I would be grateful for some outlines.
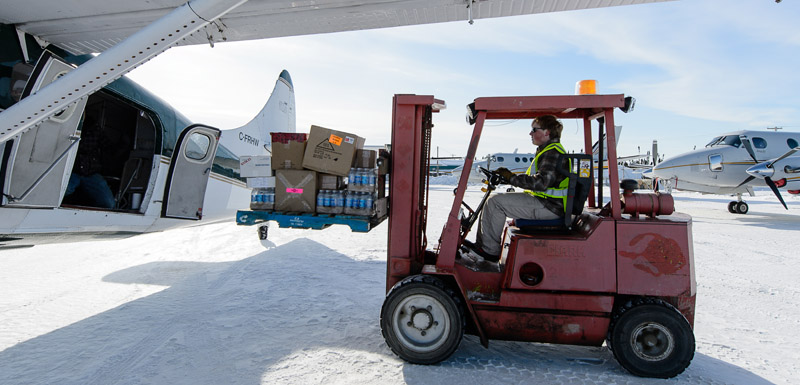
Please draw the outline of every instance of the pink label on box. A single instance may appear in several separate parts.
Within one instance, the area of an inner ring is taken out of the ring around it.
[[[287,188],[286,191],[288,193],[294,193],[301,194],[303,193],[303,189],[293,188]]]

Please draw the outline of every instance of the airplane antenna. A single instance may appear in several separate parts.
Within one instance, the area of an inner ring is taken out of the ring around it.
[[[773,126],[775,127],[769,127],[765,128],[768,130],[772,130],[776,132],[781,129],[783,129],[783,127]]]
[[[475,0],[467,0],[468,19],[468,23],[471,25],[474,24],[473,16],[472,13],[472,7],[475,2]]]

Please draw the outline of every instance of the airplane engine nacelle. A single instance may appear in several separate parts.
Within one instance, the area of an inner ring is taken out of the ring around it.
[[[661,193],[635,193],[631,191],[625,191],[622,198],[623,204],[623,213],[638,217],[641,213],[652,218],[658,215],[671,215],[674,211],[674,201],[671,194]]]

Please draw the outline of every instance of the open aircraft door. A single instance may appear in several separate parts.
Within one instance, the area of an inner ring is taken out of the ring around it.
[[[86,99],[81,99],[37,126],[20,134],[3,144],[0,160],[0,183],[3,192],[0,204],[10,207],[28,207],[51,208],[58,207],[63,197],[77,152],[79,139],[77,130],[86,104]],[[29,78],[22,93],[22,98],[32,94],[75,68],[46,50],[41,56]]]
[[[202,218],[202,209],[207,185],[220,136],[220,130],[211,127],[200,125],[192,125],[183,131],[178,140],[170,165],[162,212],[162,217],[198,220]]]

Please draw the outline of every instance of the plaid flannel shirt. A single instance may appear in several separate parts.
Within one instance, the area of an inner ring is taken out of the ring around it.
[[[520,174],[513,176],[509,182],[513,185],[527,190],[538,191],[544,191],[549,188],[558,186],[566,176],[560,174],[557,170],[560,153],[555,150],[549,150],[541,155],[537,162],[538,170],[532,170],[533,175]],[[564,215],[563,200],[554,198],[544,199],[544,206],[553,213],[560,215]],[[548,144],[559,142],[559,139],[553,139],[548,142],[538,147],[536,152],[537,156]]]

